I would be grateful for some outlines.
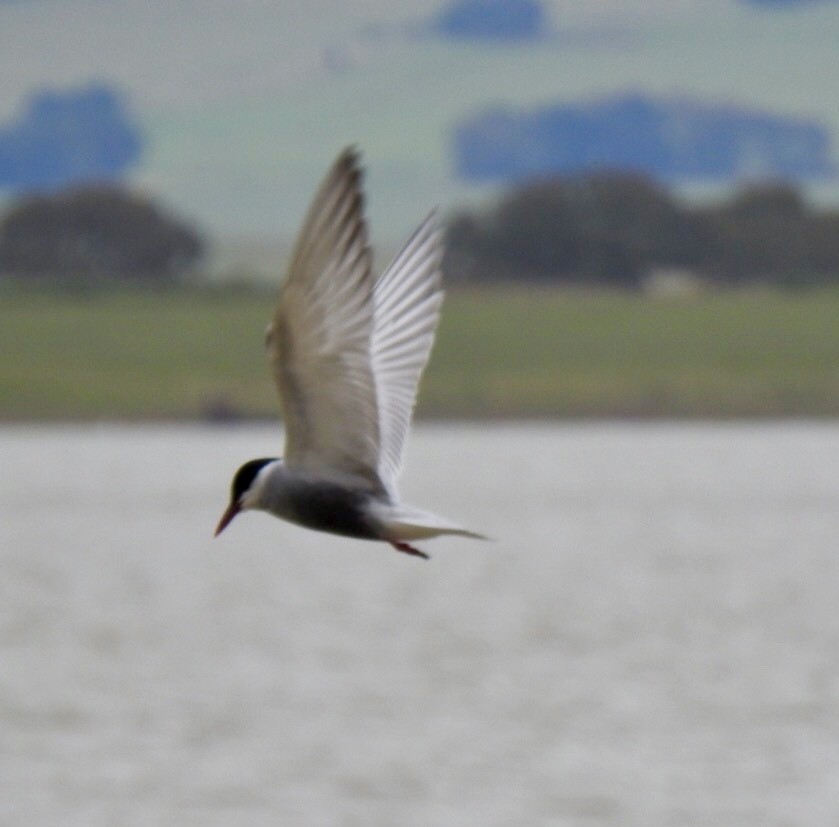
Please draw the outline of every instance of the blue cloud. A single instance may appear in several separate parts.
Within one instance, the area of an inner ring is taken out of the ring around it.
[[[780,9],[793,8],[827,2],[836,2],[836,0],[740,0],[750,5],[773,9]]]
[[[86,181],[109,181],[121,177],[138,161],[142,148],[142,138],[138,129],[131,121],[118,93],[105,85],[92,85],[78,90],[41,92],[31,97],[21,118],[0,130],[0,188],[17,190],[57,188]]]
[[[547,25],[544,11],[541,4],[535,0],[453,0],[438,16],[433,24],[433,30],[451,38],[493,40],[527,40],[537,38],[545,34]]]
[[[660,100],[642,95],[630,94],[586,104],[560,104],[535,110],[490,109],[461,121],[454,133],[455,166],[461,177],[472,180],[516,181],[539,175],[580,172],[600,167],[628,168],[673,180],[705,179],[726,180],[747,177],[778,177],[806,180],[832,177],[837,171],[831,155],[830,133],[819,121],[788,117],[752,109],[703,103],[689,100]]]

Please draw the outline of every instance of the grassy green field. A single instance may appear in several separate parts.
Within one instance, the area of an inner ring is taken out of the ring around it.
[[[442,417],[633,417],[638,416],[707,417],[839,416],[839,291],[710,293],[683,299],[657,300],[633,294],[502,288],[449,292],[437,344],[421,390],[418,415]],[[271,312],[274,295],[217,291],[63,295],[6,290],[0,293],[0,420],[201,418],[219,400],[247,417],[274,417],[276,405],[262,349],[262,334]]]

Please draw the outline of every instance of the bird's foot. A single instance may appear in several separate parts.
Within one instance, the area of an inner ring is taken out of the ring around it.
[[[418,549],[403,541],[389,541],[392,546],[398,551],[411,555],[420,557],[424,559],[430,559],[430,556],[426,553]]]

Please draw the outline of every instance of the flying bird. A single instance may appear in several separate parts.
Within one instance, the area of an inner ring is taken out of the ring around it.
[[[216,537],[242,510],[261,510],[304,527],[350,537],[384,541],[400,552],[425,558],[429,556],[410,543],[444,534],[486,539],[441,517],[401,503],[396,488],[419,381],[431,350],[443,298],[441,284],[442,232],[432,211],[377,280],[373,275],[362,191],[362,172],[357,151],[349,147],[339,156],[316,193],[303,224],[267,335],[266,347],[278,393],[285,430],[284,457],[252,459],[240,467],[232,480],[230,501],[215,530]]]

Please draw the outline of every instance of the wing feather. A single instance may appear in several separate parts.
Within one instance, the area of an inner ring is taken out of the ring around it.
[[[376,283],[374,291],[374,319],[371,353],[378,397],[380,440],[379,476],[390,491],[395,493],[395,483],[401,468],[405,442],[415,403],[419,380],[429,357],[444,295],[441,286],[442,233],[433,212],[427,217]]]
[[[347,148],[338,158],[317,192],[305,220],[266,340],[286,431],[285,462],[289,467],[324,472],[336,472],[365,477],[374,485],[381,485],[378,474],[380,441],[377,390],[371,363],[371,337],[374,321],[373,280],[361,188],[362,175],[356,150]]]

